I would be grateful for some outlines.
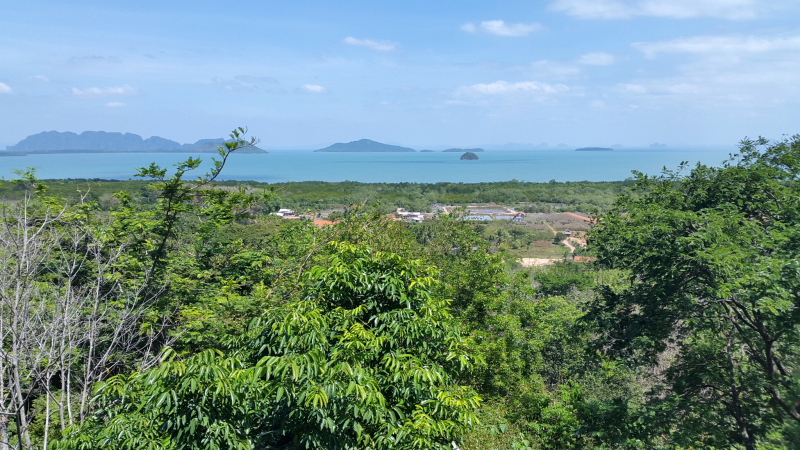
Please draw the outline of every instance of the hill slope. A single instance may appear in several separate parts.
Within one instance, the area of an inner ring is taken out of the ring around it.
[[[337,143],[325,148],[316,150],[314,152],[415,152],[415,150],[410,148],[386,144],[381,143],[367,139],[362,139],[357,141],[353,141],[348,143]]]

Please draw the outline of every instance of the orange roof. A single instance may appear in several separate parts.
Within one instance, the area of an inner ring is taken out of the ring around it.
[[[315,219],[314,221],[314,225],[321,227],[333,225],[336,223],[340,223],[342,221],[340,220],[335,221],[319,219]]]

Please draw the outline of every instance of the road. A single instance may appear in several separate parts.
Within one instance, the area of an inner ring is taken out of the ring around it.
[[[577,248],[570,243],[570,241],[574,238],[570,237],[569,237],[561,241],[565,246],[569,248],[571,252],[574,252]],[[549,223],[545,222],[545,225],[549,228],[550,228],[554,235],[554,237],[558,233]],[[573,214],[571,213],[564,213],[567,214]],[[575,215],[575,216],[580,217],[582,216],[579,216]],[[590,219],[585,219],[588,220]]]

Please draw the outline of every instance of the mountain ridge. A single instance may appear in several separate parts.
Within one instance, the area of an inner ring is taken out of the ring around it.
[[[144,140],[140,135],[129,133],[94,131],[85,131],[79,134],[72,132],[47,131],[28,136],[13,146],[6,146],[6,151],[32,153],[45,153],[118,152],[122,153],[139,152],[209,153],[216,153],[218,147],[226,141],[222,138],[210,139],[202,139],[190,144],[184,144],[157,136],[152,136]],[[240,150],[241,153],[268,153],[257,147],[252,147]]]

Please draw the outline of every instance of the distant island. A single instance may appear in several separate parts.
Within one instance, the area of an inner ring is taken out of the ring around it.
[[[470,152],[475,153],[480,152],[484,152],[484,149],[480,148],[465,149],[459,148],[453,148],[449,149],[443,150],[443,152]]]
[[[424,153],[430,152],[434,152],[434,150],[422,150],[419,152],[426,152]]]
[[[469,152],[469,151],[465,153],[460,157],[460,160],[477,160],[480,158],[473,152]]]
[[[6,147],[7,155],[14,154],[45,153],[119,153],[142,152],[197,153],[217,153],[217,147],[223,145],[225,140],[221,138],[215,139],[202,139],[192,144],[183,144],[157,136],[144,139],[136,134],[128,133],[97,131],[86,131],[82,133],[48,131],[29,136],[15,145]],[[262,149],[255,147],[250,147],[236,151],[240,153],[268,153]]]
[[[574,151],[613,151],[613,149],[612,148],[598,147],[587,147],[583,148],[579,148]]]
[[[386,144],[381,143],[367,139],[362,139],[357,141],[353,141],[348,143],[337,143],[325,148],[316,150],[313,152],[415,152],[415,150],[410,148]]]

